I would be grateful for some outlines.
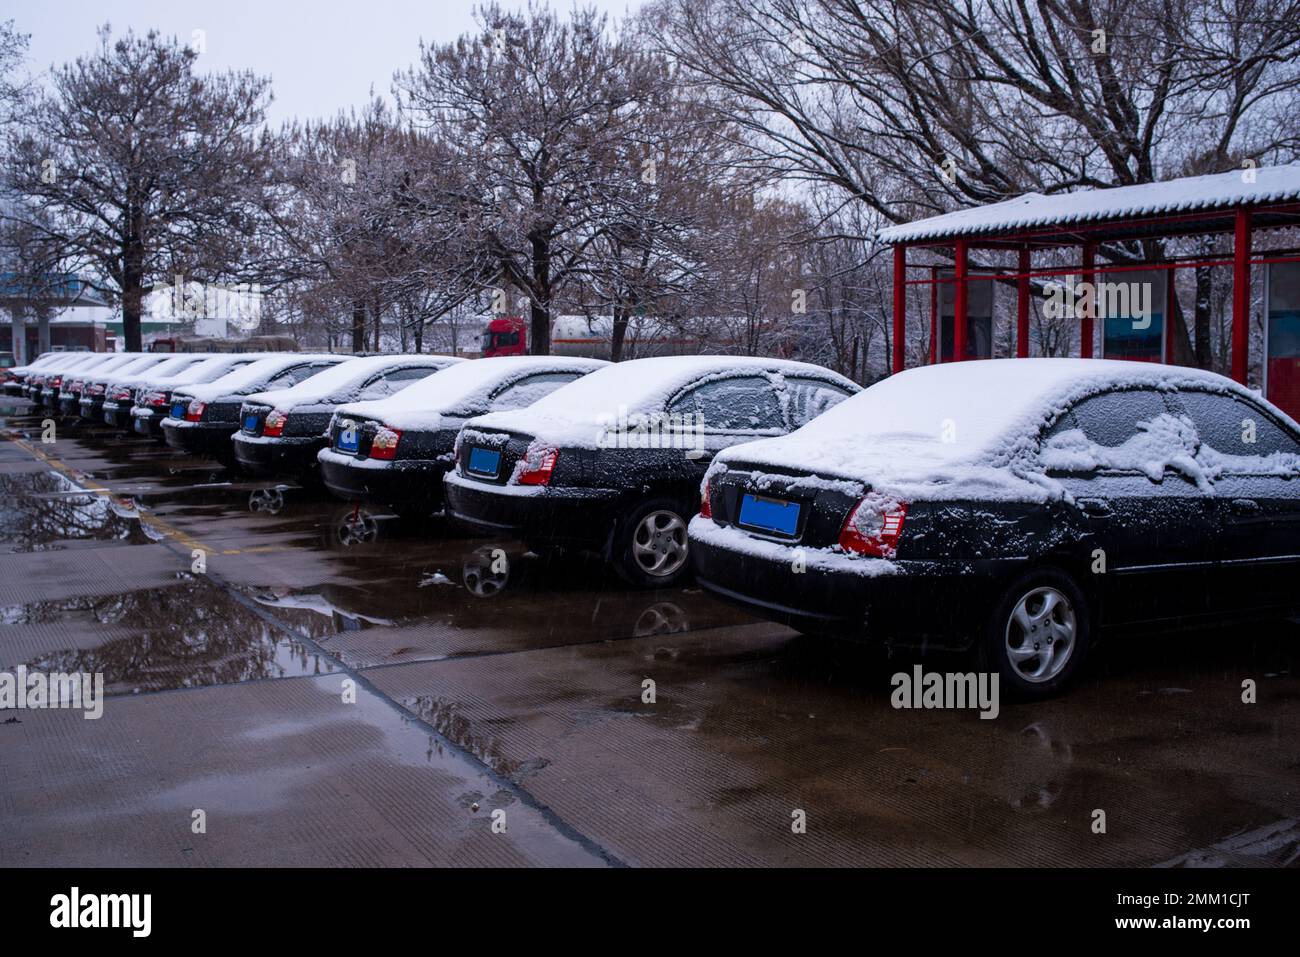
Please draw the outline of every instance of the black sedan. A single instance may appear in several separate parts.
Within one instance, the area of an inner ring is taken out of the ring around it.
[[[117,384],[133,381],[135,377],[168,367],[180,368],[195,361],[192,357],[160,353],[141,356],[135,360],[107,371],[89,373],[82,382],[77,408],[82,419],[93,422],[101,422],[103,415],[103,408],[111,392],[115,396],[129,398],[130,390],[123,396],[123,386]]]
[[[212,382],[252,363],[268,357],[268,353],[241,353],[237,354],[219,354],[205,358],[175,374],[166,376],[146,376],[136,388],[128,413],[130,421],[122,427],[137,434],[163,439],[162,422],[171,415],[172,407],[172,394],[176,390]]]
[[[860,390],[854,383],[822,367],[791,361],[720,356],[646,358],[609,366],[555,392],[525,410],[489,414],[469,421],[459,435],[455,469],[444,478],[448,512],[455,520],[479,532],[521,538],[536,550],[572,548],[603,554],[629,583],[645,586],[670,586],[688,574],[687,522],[698,508],[700,482],[711,457],[721,449],[759,437],[784,435]]]
[[[56,409],[65,416],[75,416],[79,414],[81,400],[86,389],[104,376],[133,366],[139,363],[155,363],[162,360],[165,356],[134,353],[122,353],[90,368],[79,368],[72,373],[64,376],[56,397],[52,395],[49,401],[50,407]]]
[[[1044,696],[1058,690],[1077,669],[1099,629],[1142,629],[1293,612],[1300,603],[1300,435],[1285,414],[1229,380],[1211,373],[1149,364],[1071,359],[1014,359],[931,366],[893,376],[791,436],[736,447],[718,458],[707,477],[703,512],[689,526],[698,581],[711,592],[807,633],[977,651],[1004,686],[1024,696]]]
[[[330,445],[318,455],[323,480],[332,493],[347,500],[372,499],[403,513],[426,516],[442,506],[442,477],[450,466],[455,439],[466,420],[493,410],[519,409],[609,363],[597,360],[554,357],[497,357],[451,367],[387,399],[349,404],[339,408],[330,426]]]
[[[326,446],[329,425],[334,412],[342,403],[382,399],[400,392],[432,374],[464,360],[443,356],[398,354],[357,358],[318,374],[290,388],[255,393],[244,400],[239,416],[240,430],[233,436],[235,456],[246,472],[258,475],[288,475],[303,480],[315,473],[317,453]]]
[[[282,353],[257,360],[209,383],[179,387],[173,393],[170,414],[161,423],[167,445],[179,451],[212,459],[231,469],[238,469],[231,438],[239,427],[239,414],[245,397],[253,393],[291,386],[353,357],[344,355],[322,354]]]

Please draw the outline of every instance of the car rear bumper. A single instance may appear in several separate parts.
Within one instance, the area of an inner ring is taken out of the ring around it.
[[[6,396],[13,397],[19,397],[24,395],[23,383],[16,381],[4,382],[3,391]]]
[[[82,397],[78,403],[78,407],[81,418],[91,421],[99,421],[104,402],[103,398],[93,397]]]
[[[804,631],[860,640],[875,640],[934,648],[967,649],[981,634],[1004,576],[1022,564],[1016,560],[977,562],[888,560],[846,556],[840,553],[755,539],[734,528],[722,528],[708,519],[696,517],[690,525],[690,553],[697,580],[707,591],[758,616]]]
[[[129,405],[125,405],[117,402],[105,401],[101,409],[101,417],[103,422],[108,425],[117,428],[129,429],[131,425],[131,410]]]
[[[300,474],[314,467],[316,454],[323,447],[324,439],[320,437],[255,437],[236,432],[233,439],[234,454],[238,462],[247,470],[257,475]]]
[[[160,437],[162,433],[161,428],[161,423],[167,416],[166,408],[153,409],[145,407],[137,406],[130,409],[130,428],[137,434]]]
[[[222,460],[229,460],[233,455],[231,439],[237,427],[229,423],[216,424],[197,422],[185,422],[168,417],[163,420],[162,427],[163,434],[169,447],[191,455],[201,456]]]
[[[57,401],[57,408],[60,413],[66,416],[78,415],[80,408],[80,397],[77,395],[71,395],[59,394]],[[55,403],[51,403],[52,408]]]
[[[369,499],[396,507],[409,506],[434,510],[441,506],[443,498],[443,476],[448,466],[436,460],[398,460],[391,462],[369,459],[360,459],[325,448],[317,454],[322,482],[333,495],[348,501]]]
[[[606,489],[498,486],[467,479],[450,470],[443,482],[447,513],[455,521],[480,534],[507,535],[525,540],[586,548],[601,548],[606,543],[624,499],[623,492]]]

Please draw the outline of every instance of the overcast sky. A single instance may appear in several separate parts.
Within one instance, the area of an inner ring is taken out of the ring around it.
[[[31,36],[28,63],[30,72],[39,73],[96,48],[96,28],[107,20],[117,34],[129,27],[141,33],[153,27],[188,44],[195,30],[203,30],[207,48],[199,62],[202,70],[248,69],[271,78],[275,100],[269,113],[273,124],[290,118],[331,116],[340,108],[363,105],[371,87],[387,97],[393,71],[408,66],[417,58],[419,41],[446,42],[474,28],[472,0],[265,0],[0,0],[0,20],[13,19],[18,30]],[[615,19],[640,6],[643,0],[588,0]],[[526,8],[526,0],[502,0],[503,8]],[[571,0],[560,0],[551,6],[566,12],[572,8]]]

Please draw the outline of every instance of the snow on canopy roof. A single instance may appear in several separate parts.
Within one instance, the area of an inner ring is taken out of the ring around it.
[[[682,388],[706,376],[751,372],[812,376],[836,382],[848,390],[856,391],[858,386],[822,366],[790,360],[726,355],[694,355],[651,357],[613,364],[558,389],[527,408],[491,413],[473,420],[475,428],[517,430],[537,434],[540,429],[548,436],[579,444],[582,436],[595,437],[599,431],[593,427],[624,409],[629,413],[662,411],[672,396]],[[563,431],[565,426],[578,428]]]
[[[333,396],[345,395],[361,386],[368,377],[390,368],[426,367],[432,370],[463,362],[465,359],[425,354],[388,354],[348,359],[287,388],[266,391],[249,395],[249,401],[269,403],[283,409],[321,401]]]
[[[837,405],[789,435],[756,441],[726,450],[715,459],[717,469],[729,462],[806,470],[824,478],[863,481],[879,488],[906,484],[917,497],[917,484],[937,490],[958,481],[978,481],[985,489],[1016,486],[1007,468],[1036,444],[1040,431],[1060,412],[1085,396],[1116,387],[1172,389],[1195,387],[1259,400],[1258,396],[1228,378],[1202,370],[1140,362],[1070,358],[1017,358],[951,363],[915,368],[889,377]]]
[[[878,230],[877,241],[887,244],[999,232],[1016,229],[1118,219],[1127,216],[1152,215],[1296,200],[1300,198],[1300,163],[1254,169],[1254,182],[1244,182],[1247,171],[1243,170],[1143,184],[1052,195],[1030,193],[997,203],[956,211]]]
[[[463,361],[410,385],[393,396],[382,399],[348,404],[340,407],[337,413],[376,418],[389,425],[401,428],[435,427],[438,415],[474,412],[486,407],[488,397],[499,386],[513,379],[536,374],[574,372],[586,374],[610,364],[603,360],[546,356],[515,356]]]

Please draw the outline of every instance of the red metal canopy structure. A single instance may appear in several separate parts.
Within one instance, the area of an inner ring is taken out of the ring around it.
[[[932,333],[931,362],[942,358],[934,343],[935,291],[939,284],[954,283],[952,359],[969,359],[969,285],[975,279],[1015,280],[1017,291],[1016,355],[1028,356],[1031,280],[1081,274],[1084,283],[1094,283],[1098,245],[1189,236],[1233,235],[1232,254],[1165,257],[1155,261],[1126,258],[1102,267],[1107,274],[1135,270],[1171,270],[1230,264],[1233,268],[1231,373],[1243,385],[1248,377],[1250,282],[1252,265],[1300,262],[1299,249],[1270,250],[1266,255],[1251,255],[1253,231],[1300,226],[1300,163],[1128,186],[1055,195],[1032,193],[994,204],[962,210],[880,230],[876,239],[893,247],[893,372],[904,369],[907,286],[931,286]],[[975,250],[1017,255],[1017,268],[971,272],[970,254]],[[952,257],[951,277],[939,278],[936,265],[908,263],[909,249],[933,250]],[[1034,252],[1071,250],[1079,249],[1078,264],[1033,269]],[[1093,356],[1095,308],[1081,316],[1081,357]],[[1165,335],[1163,362],[1173,361],[1173,335]],[[908,278],[908,270],[926,270],[928,278]]]

